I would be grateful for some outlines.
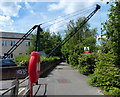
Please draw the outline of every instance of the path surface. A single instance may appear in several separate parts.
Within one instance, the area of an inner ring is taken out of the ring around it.
[[[48,76],[44,78],[40,78],[38,82],[39,82],[39,85],[35,86],[34,85],[33,94],[36,95],[103,95],[99,89],[95,87],[93,87],[88,84],[87,83],[88,77],[85,76],[81,74],[75,69],[69,66],[64,62],[63,62],[59,64]]]
[[[71,67],[64,62],[63,62],[59,64],[48,76],[43,78],[39,78],[38,82],[39,84],[40,85],[35,85],[33,88],[33,95],[38,95],[36,96],[42,95],[40,96],[45,95],[103,95],[99,89],[95,87],[93,87],[88,84],[87,83],[88,77],[85,76],[81,74],[75,69]],[[0,86],[3,86],[1,87],[0,88],[0,94],[4,92],[2,91],[10,87],[13,80],[7,80],[5,81],[0,81]],[[20,86],[24,86],[23,87],[27,85],[28,85],[28,81],[27,81]]]

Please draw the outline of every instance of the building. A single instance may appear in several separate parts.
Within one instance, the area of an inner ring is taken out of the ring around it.
[[[21,33],[9,32],[0,32],[0,56],[2,56],[6,53],[7,53],[8,50],[21,38],[22,38],[25,33]],[[14,50],[14,51],[10,56],[10,58],[15,58],[13,57],[21,54],[29,54],[27,52],[28,48],[30,45],[30,43],[31,35],[27,37],[27,39],[22,42],[19,47],[16,47],[18,48]]]

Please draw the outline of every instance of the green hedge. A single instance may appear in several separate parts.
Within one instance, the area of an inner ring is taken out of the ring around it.
[[[82,54],[79,56],[78,61],[79,63],[78,68],[80,72],[81,73],[85,75],[89,75],[94,73],[94,71],[95,63],[97,55],[93,53],[89,53],[91,54]]]
[[[47,62],[60,59],[60,57],[54,57],[56,56],[52,57],[47,58],[49,57],[45,57],[41,56],[40,60],[42,64],[42,62]]]
[[[18,55],[17,57],[16,55],[14,59],[18,66],[28,66],[29,60],[30,59],[29,55]],[[60,59],[59,57],[48,57],[50,58],[41,56],[40,59],[41,64],[42,62],[46,62]]]
[[[27,66],[29,61],[29,58],[31,58],[27,55],[18,55],[17,57],[16,55],[14,59],[17,64],[17,66]]]
[[[93,53],[87,54],[83,54],[79,55],[75,53],[72,54],[74,55],[70,54],[68,60],[69,58],[69,64],[74,67],[78,69],[80,72],[81,73],[85,75],[89,75],[90,78],[89,83],[94,86],[101,87],[103,90],[106,96],[107,95],[111,95],[115,97],[120,97],[120,71],[119,67],[117,67],[118,65],[116,63],[116,56],[110,53],[104,54],[106,53],[101,53],[97,54]]]
[[[78,54],[74,53],[72,54],[74,55],[69,55],[69,56],[68,60],[70,65],[74,67],[78,66],[78,56],[79,58]]]
[[[116,67],[115,63],[115,59],[116,59],[114,55],[109,53],[107,54],[103,53],[99,53],[101,54],[98,54],[98,60],[97,60],[95,69],[94,74],[90,76],[90,78],[89,83],[94,86],[102,87],[103,90],[109,94],[107,95],[112,95],[116,97],[120,97],[120,69]]]
[[[76,68],[80,71],[79,72],[85,75],[93,74],[94,70],[95,63],[97,55],[95,53],[85,54],[78,55],[77,53],[73,53],[73,55],[69,55],[69,59],[68,57],[69,61],[69,64],[75,68]]]

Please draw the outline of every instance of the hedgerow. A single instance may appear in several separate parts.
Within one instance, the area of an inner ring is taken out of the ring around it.
[[[94,73],[94,69],[97,55],[93,53],[89,54],[82,54],[79,56],[78,61],[79,63],[78,68],[80,72],[81,73],[85,75],[89,75]]]
[[[30,59],[29,55],[18,55],[17,57],[16,55],[14,59],[17,64],[17,66],[28,66],[29,60]],[[58,57],[48,57],[50,58],[42,56],[41,55],[40,60],[41,64],[43,62],[47,62],[52,61],[57,59],[61,59]]]
[[[31,58],[27,55],[18,55],[17,57],[16,55],[14,59],[17,64],[17,66],[27,66],[29,61],[29,58]]]
[[[101,87],[102,87],[102,89],[106,92],[107,92],[108,95],[112,95],[116,97],[119,97],[120,95],[120,70],[117,66],[116,68],[115,62],[115,58],[116,59],[114,55],[109,53],[105,54],[106,53],[101,53],[99,54],[98,55],[98,59],[96,63],[94,74],[93,73],[90,77],[89,83],[94,86]]]
[[[79,55],[75,53],[71,54],[73,55],[69,55],[69,64],[78,69],[80,73],[84,74],[85,75],[89,75],[90,80],[88,82],[92,85],[97,87],[101,87],[101,88],[104,92],[105,95],[112,95],[114,97],[120,97],[120,70],[115,63],[116,63],[116,56],[110,53],[101,53],[97,54],[93,53],[87,54],[83,54]]]
[[[78,54],[74,53],[70,55],[69,56],[68,61],[70,62],[68,63],[74,67],[78,66],[78,56],[79,58]]]

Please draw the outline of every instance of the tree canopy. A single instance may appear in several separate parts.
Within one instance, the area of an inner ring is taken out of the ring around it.
[[[43,35],[43,38],[40,38],[40,47],[41,51],[43,51],[47,54],[49,54],[62,40],[60,35],[58,32],[57,34],[53,33],[52,34],[48,31],[44,32],[40,32],[41,35]],[[36,40],[36,34],[33,34],[32,37],[31,41],[31,45],[28,50],[29,54],[30,53],[35,50]],[[60,54],[61,56],[61,52],[60,51],[58,52],[54,54],[54,55],[58,55],[59,52],[59,56]]]
[[[119,59],[120,61],[120,1],[116,1],[116,2],[112,4],[110,9],[109,12],[110,12],[108,16],[108,20],[105,22],[103,26],[105,31],[107,32],[105,34],[107,37],[106,41],[104,41],[104,46],[107,50],[107,52],[111,52],[115,55],[117,56],[117,64],[120,64]]]
[[[71,39],[67,41],[65,45],[63,45],[62,50],[61,50],[63,54],[65,57],[66,58],[68,58],[69,55],[75,53],[79,54],[78,55],[84,52],[84,47],[90,47],[90,51],[92,52],[95,51],[96,45],[96,37],[95,39],[96,33],[96,29],[90,29],[90,26],[87,22],[84,26],[84,27],[81,28]],[[74,22],[75,21],[70,21],[70,22],[67,27],[66,34],[65,38],[69,36],[68,35],[72,32],[73,33],[76,31],[72,29],[75,29],[75,27],[79,27],[79,26],[83,20],[85,18],[79,18],[78,20]]]

